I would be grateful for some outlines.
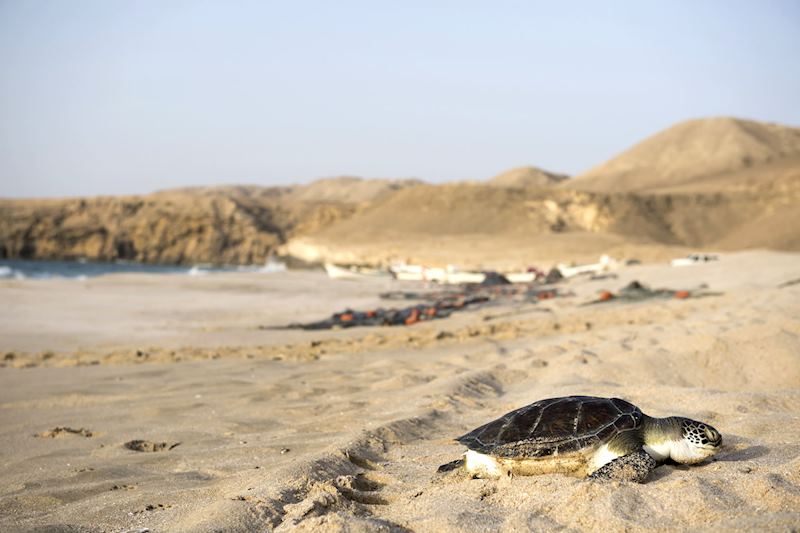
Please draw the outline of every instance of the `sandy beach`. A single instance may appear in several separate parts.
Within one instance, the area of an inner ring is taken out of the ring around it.
[[[0,529],[7,531],[375,531],[733,531],[791,531],[800,527],[800,288],[800,254],[752,251],[724,254],[719,261],[679,269],[660,263],[623,267],[616,278],[570,280],[560,287],[567,296],[536,303],[507,303],[468,310],[444,319],[409,326],[310,331],[279,329],[290,322],[319,320],[345,308],[366,309],[397,304],[379,300],[382,291],[417,287],[388,280],[332,281],[313,271],[270,274],[221,273],[204,276],[117,275],[79,280],[0,280],[0,339],[4,366],[0,370]],[[722,432],[725,447],[714,459],[698,466],[662,465],[645,484],[598,483],[557,474],[492,481],[435,472],[438,466],[459,457],[465,449],[451,439],[510,410],[543,398],[577,394],[627,398],[652,416],[681,415],[707,421]],[[615,291],[632,281],[679,290],[708,286],[706,297],[583,305],[604,290]],[[138,440],[140,450],[131,450],[124,444]]]

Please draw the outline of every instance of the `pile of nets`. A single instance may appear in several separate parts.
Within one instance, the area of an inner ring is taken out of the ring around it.
[[[615,293],[610,291],[604,291],[600,292],[597,299],[588,302],[583,305],[590,305],[614,302],[637,302],[655,298],[666,299],[685,299],[716,295],[721,293],[711,292],[707,290],[707,286],[704,285],[696,289],[677,289],[661,288],[653,289],[637,281],[633,281]]]
[[[406,326],[426,321],[446,318],[455,312],[481,305],[503,302],[524,303],[534,303],[564,295],[553,288],[543,288],[537,284],[499,284],[483,284],[465,285],[456,289],[421,292],[395,291],[381,294],[381,299],[392,300],[408,300],[423,301],[424,303],[393,309],[380,308],[366,311],[347,309],[321,321],[289,324],[289,329],[317,330],[366,326]]]
[[[486,302],[487,298],[480,296],[468,298],[445,299],[429,304],[420,304],[398,309],[385,309],[381,308],[364,311],[358,311],[347,309],[342,312],[333,314],[330,318],[316,322],[289,324],[290,329],[318,330],[364,326],[406,326],[421,322],[449,317],[453,312],[475,304]]]

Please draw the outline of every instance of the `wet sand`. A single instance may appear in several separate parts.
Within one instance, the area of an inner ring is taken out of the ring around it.
[[[320,332],[272,329],[290,322],[317,320],[342,309],[398,305],[378,299],[379,292],[406,286],[383,280],[338,283],[313,272],[265,275],[221,274],[197,277],[119,275],[87,280],[2,281],[0,295],[8,303],[0,312],[0,451],[0,529],[12,531],[249,531],[265,529],[323,531],[550,531],[793,530],[800,526],[800,284],[780,285],[800,277],[800,255],[768,252],[725,254],[720,262],[675,269],[663,264],[626,267],[616,279],[570,281],[562,287],[575,295],[533,304],[491,306],[408,327],[358,328]],[[458,457],[464,449],[451,439],[508,411],[541,398],[575,394],[625,397],[653,416],[677,414],[708,421],[721,431],[726,445],[714,460],[695,467],[663,465],[646,484],[600,484],[555,474],[490,481],[435,473],[438,466]],[[581,306],[603,290],[616,290],[635,279],[655,287],[694,288],[705,283],[720,296]],[[133,451],[124,445],[133,440],[149,441],[162,451]]]

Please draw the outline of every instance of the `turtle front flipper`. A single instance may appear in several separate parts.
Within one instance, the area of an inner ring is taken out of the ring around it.
[[[603,481],[613,480],[616,481],[628,481],[642,483],[647,477],[657,466],[657,462],[646,452],[642,448],[636,451],[613,460],[591,474],[588,478]]]
[[[464,467],[465,463],[464,459],[462,458],[449,462],[438,467],[437,472],[442,473],[451,471],[459,468]]]

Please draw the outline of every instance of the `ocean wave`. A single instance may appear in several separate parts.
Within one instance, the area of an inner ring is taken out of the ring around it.
[[[283,272],[287,271],[287,266],[285,263],[272,259],[268,259],[263,266],[240,266],[236,268],[236,271],[241,272],[247,272],[271,274]]]
[[[104,263],[83,260],[75,261],[52,261],[6,260],[0,261],[0,279],[51,279],[55,278],[70,279],[81,281],[98,276],[127,273],[140,274],[164,274],[202,276],[220,272],[245,272],[270,274],[287,271],[287,267],[284,263],[270,258],[262,265],[236,266],[215,266],[208,264],[200,264],[189,267],[173,265],[153,265],[120,261]]]
[[[0,265],[0,279],[24,279],[27,277],[23,273],[17,270],[5,265]]]
[[[206,270],[201,267],[197,266],[193,266],[186,272],[190,276],[202,276],[207,275],[211,272],[208,270]]]
[[[276,273],[283,272],[287,271],[287,264],[276,260],[268,260],[259,270],[259,272],[266,273]]]

